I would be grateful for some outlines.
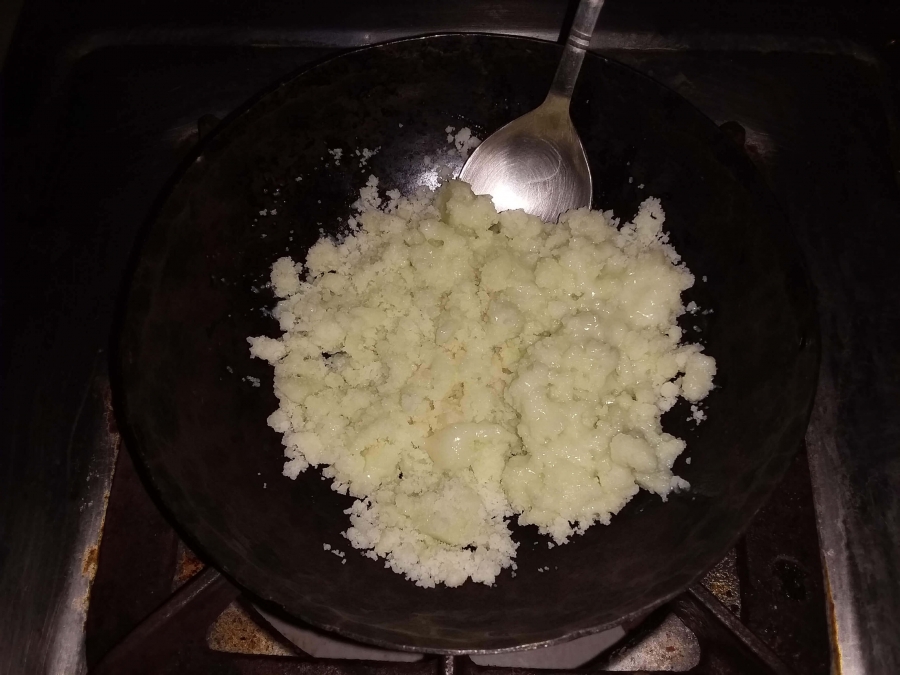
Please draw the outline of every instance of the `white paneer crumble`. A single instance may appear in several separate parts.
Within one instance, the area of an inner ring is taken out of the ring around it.
[[[676,318],[685,311],[680,294],[695,282],[663,232],[665,215],[658,199],[645,199],[633,221],[620,226],[612,214],[584,209],[563,213],[558,224],[547,224],[521,211],[496,212],[489,197],[474,195],[467,184],[451,180],[434,193],[424,189],[406,198],[392,191],[383,202],[374,176],[362,190],[350,233],[339,240],[323,237],[309,250],[305,264],[283,257],[272,266],[272,289],[280,299],[273,313],[284,334],[278,339],[250,337],[251,354],[273,364],[279,405],[268,424],[284,436],[286,476],[294,478],[312,464],[333,482],[334,490],[356,497],[345,535],[351,544],[422,586],[458,586],[469,579],[490,585],[504,568],[514,568],[516,547],[507,523],[534,524],[557,545],[598,522],[606,524],[642,487],[663,497],[689,485],[671,471],[686,442],[662,431],[661,416],[680,396],[695,404],[712,390],[716,362],[698,344],[683,344]]]

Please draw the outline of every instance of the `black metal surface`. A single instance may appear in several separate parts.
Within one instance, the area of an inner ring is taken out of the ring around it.
[[[556,38],[562,9],[554,2],[522,0],[507,8],[501,1],[418,4],[411,14],[406,3],[289,4],[271,0],[261,4],[157,1],[135,5],[93,0],[75,4],[44,0],[29,0],[3,75],[2,209],[3,439],[0,466],[0,672],[54,673],[62,654],[72,658],[66,672],[78,672],[82,589],[62,583],[72,569],[80,579],[84,556],[82,523],[102,519],[102,499],[71,497],[96,480],[97,443],[71,443],[74,433],[95,427],[91,359],[107,346],[110,316],[128,252],[151,201],[195,138],[196,121],[206,113],[226,114],[264,84],[325,51],[417,32],[476,28]],[[881,673],[898,671],[896,493],[882,489],[860,501],[855,495],[870,472],[886,485],[898,485],[889,455],[876,449],[893,447],[891,424],[898,364],[882,356],[894,343],[896,317],[882,309],[896,304],[897,270],[888,257],[900,238],[897,197],[884,89],[892,76],[869,48],[897,36],[897,3],[722,3],[609,2],[594,45],[674,88],[718,121],[739,120],[747,129],[753,157],[785,207],[806,254],[822,302],[825,351],[821,410],[814,423],[813,456],[828,455],[819,477],[835,490],[819,526],[834,533],[825,549],[832,590],[851,615],[829,613],[831,631],[848,638],[835,666]]]
[[[741,619],[748,628],[770,645],[795,672],[803,675],[828,672],[828,624],[825,609],[825,598],[819,542],[815,529],[815,517],[806,452],[800,452],[794,460],[790,469],[771,500],[764,505],[746,532],[738,550],[742,603]]]
[[[299,654],[295,657],[265,657],[229,654],[210,650],[204,640],[209,624],[234,598],[238,592],[217,572],[208,568],[191,580],[142,622],[91,671],[92,675],[155,675],[205,673],[312,673],[316,675],[335,673],[388,673],[394,675],[417,675],[421,673],[479,673],[483,675],[522,675],[534,673],[533,669],[477,666],[464,656],[428,657],[419,662],[377,664],[363,661],[315,659]],[[689,672],[699,675],[792,675],[792,671],[758,638],[701,586],[694,586],[670,603],[671,610],[684,621],[701,640],[703,647],[701,662]],[[607,670],[600,661],[580,670],[584,672],[601,672]],[[541,670],[542,673],[571,672],[564,670]]]
[[[161,560],[159,542],[175,538],[175,531],[153,518],[149,537],[147,527],[107,527],[86,626],[89,662],[93,665],[115,645],[118,657],[106,661],[106,670],[137,675],[137,667],[147,663],[156,675],[216,672],[331,672],[336,663],[299,654],[297,659],[273,659],[269,656],[242,656],[212,652],[206,640],[209,618],[222,604],[220,591],[190,594],[190,611],[184,611],[183,598],[159,599],[177,573],[175,561],[168,555],[162,556],[170,565],[156,565],[153,576],[132,561],[136,559]],[[798,675],[825,675],[829,672],[827,634],[824,625],[825,596],[820,586],[808,585],[802,613],[790,606],[778,610],[770,597],[753,599],[772,582],[767,573],[746,561],[767,559],[776,541],[779,554],[803,562],[811,578],[822,575],[815,558],[806,560],[806,553],[816,540],[815,525],[809,517],[798,519],[793,513],[798,507],[808,515],[812,505],[807,493],[810,488],[804,455],[801,451],[739,545],[737,553],[740,566],[747,571],[740,585],[741,604],[749,609],[740,620],[769,646],[756,651],[776,653]],[[701,636],[701,663],[693,672],[737,675],[762,666],[753,648],[742,647],[716,619],[694,601],[678,597],[629,631],[628,638],[581,669],[592,672],[608,671],[609,660],[618,653],[639,646],[647,632],[675,608]],[[131,513],[142,513],[153,504],[144,490],[135,488],[137,479],[128,453],[120,453],[110,504],[110,517],[127,522]],[[177,625],[160,645],[160,631],[135,630],[151,609]],[[439,663],[383,665],[383,671],[406,675],[433,671]],[[144,655],[165,650],[170,655],[164,666]],[[118,627],[117,638],[123,644],[113,645],[109,627]],[[468,660],[450,662],[460,670],[473,666]],[[805,633],[792,630],[791,621],[803,625]],[[98,593],[97,587],[129,591]],[[778,602],[785,600],[778,589],[771,589]],[[352,673],[358,664],[343,662]],[[137,607],[145,607],[144,614],[137,616]],[[115,555],[128,550],[128,559]],[[737,650],[738,660],[728,657]],[[170,603],[182,608],[173,612]]]
[[[213,568],[206,568],[178,590],[160,607],[148,616],[118,644],[113,648],[91,672],[101,675],[115,675],[121,673],[149,674],[156,673],[169,666],[186,647],[202,645],[207,630],[212,622],[238,595],[238,591]]]
[[[172,592],[172,584],[178,539],[146,492],[133,466],[130,453],[122,452],[118,456],[114,482],[110,491],[102,543],[97,560],[98,572],[90,591],[91,595],[85,625],[85,655],[87,666],[91,667],[114,646],[128,634],[152,611],[168,599]]]
[[[745,626],[707,590],[696,583],[685,593],[672,602],[673,611],[692,631],[704,646],[697,669],[705,673],[729,673],[734,671],[735,667],[748,673],[763,672],[775,675],[792,675],[792,672],[774,652]]]
[[[370,169],[386,187],[410,193],[430,170],[419,159],[444,147],[444,126],[466,122],[488,132],[535,106],[543,96],[560,51],[548,43],[483,36],[448,36],[390,44],[340,57],[280,85],[210,139],[165,200],[143,247],[123,324],[121,402],[136,453],[160,497],[191,540],[225,572],[263,600],[310,623],[381,645],[431,651],[502,649],[546,642],[608,627],[672,597],[724,554],[782,475],[803,434],[815,386],[818,340],[811,295],[796,251],[769,193],[741,150],[682,99],[631,70],[596,57],[587,58],[571,108],[596,180],[595,204],[630,215],[647,193],[664,200],[670,237],[695,275],[711,279],[688,295],[713,311],[701,337],[718,362],[720,386],[708,401],[709,420],[697,431],[684,422],[686,407],[674,409],[664,422],[672,433],[687,438],[693,463],[675,466],[693,488],[667,501],[640,495],[606,528],[594,528],[557,552],[528,546],[535,533],[521,528],[517,578],[502,574],[494,588],[469,583],[458,589],[420,589],[369,559],[353,556],[337,570],[321,545],[343,529],[348,501],[309,471],[294,483],[247,479],[256,473],[274,474],[281,460],[280,439],[264,425],[268,412],[278,406],[271,391],[249,386],[245,374],[269,380],[265,365],[249,362],[244,336],[278,331],[260,310],[269,302],[250,287],[267,277],[270,262],[289,250],[299,259],[325,226],[344,215]],[[322,166],[328,147],[381,147],[365,170],[350,163]],[[277,207],[281,215],[254,222],[260,209]],[[543,563],[559,572],[537,573]]]
[[[104,420],[93,420],[96,371],[105,372],[112,317],[136,233],[160,189],[196,140],[197,115],[185,108],[180,86],[190,90],[191,105],[222,115],[252,94],[263,83],[292,70],[301,59],[315,59],[321,50],[276,53],[220,50],[110,50],[80,59],[66,87],[48,104],[54,114],[61,109],[65,120],[30,133],[4,116],[4,167],[22,167],[22,171],[5,170],[2,226],[3,284],[3,448],[0,454],[0,618],[0,673],[77,672],[84,668],[83,628],[91,577],[81,574],[86,525],[96,522],[95,539],[104,515],[105,494],[82,498],[88,487],[112,479],[111,465],[99,472],[95,466],[106,459],[99,441],[82,442],[81,430],[107,426]],[[17,182],[32,176],[26,194]],[[12,316],[20,317],[13,333],[7,318]],[[217,72],[226,74],[220,81],[211,76]]]

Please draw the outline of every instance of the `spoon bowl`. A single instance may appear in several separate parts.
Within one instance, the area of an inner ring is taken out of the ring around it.
[[[474,151],[460,174],[461,179],[471,184],[475,194],[490,194],[498,210],[522,209],[548,222],[555,222],[561,213],[571,209],[590,206],[592,190],[591,176],[586,154],[568,113],[568,100],[551,93],[540,107],[509,123],[493,134]]]
[[[498,210],[522,209],[546,222],[556,222],[561,214],[568,210],[591,206],[592,183],[589,165],[581,141],[569,115],[570,98],[604,0],[581,0],[567,38],[566,45],[548,95],[539,107],[509,123],[493,134],[476,149],[461,171],[460,178],[470,184],[476,194],[489,194]]]

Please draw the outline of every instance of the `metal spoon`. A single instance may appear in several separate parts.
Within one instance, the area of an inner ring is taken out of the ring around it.
[[[570,209],[590,206],[592,191],[590,170],[582,144],[569,116],[570,99],[595,25],[604,0],[580,0],[566,45],[547,97],[539,107],[509,123],[486,139],[471,155],[462,170],[459,178],[471,184],[475,194],[490,194],[497,210],[523,209],[547,222],[555,222],[560,214]]]

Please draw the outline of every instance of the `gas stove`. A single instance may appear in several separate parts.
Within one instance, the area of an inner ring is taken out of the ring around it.
[[[442,656],[390,651],[351,642],[262,609],[194,555],[155,509],[126,451],[118,453],[100,551],[84,627],[85,660],[92,673],[204,673],[217,671],[264,673],[382,673],[386,675],[461,672],[519,675],[547,670],[643,672],[656,671],[814,675],[828,672],[829,655],[824,592],[806,451],[801,448],[781,486],[736,547],[697,584],[682,595],[638,621],[566,643],[529,651]],[[112,448],[121,445],[115,429],[106,431]]]
[[[819,394],[807,437],[781,487],[732,552],[697,585],[637,623],[546,650],[496,655],[442,656],[389,653],[345,642],[265,612],[187,550],[147,495],[118,434],[109,388],[108,353],[129,256],[155,199],[202,134],[260,89],[311,62],[352,47],[409,35],[462,30],[515,34],[555,40],[572,7],[562,2],[469,0],[452,4],[379,2],[298,8],[273,0],[251,7],[162,0],[125,9],[97,0],[74,7],[43,0],[26,7],[4,74],[4,392],[4,450],[0,459],[0,672],[492,673],[521,673],[555,669],[639,671],[845,673],[900,673],[900,480],[892,418],[900,381],[894,344],[898,320],[891,312],[900,275],[892,251],[900,238],[900,196],[895,178],[890,53],[871,49],[843,14],[803,5],[749,3],[736,9],[689,2],[676,13],[669,3],[608,3],[591,48],[637,69],[683,95],[742,144],[787,212],[818,292],[824,351]]]

